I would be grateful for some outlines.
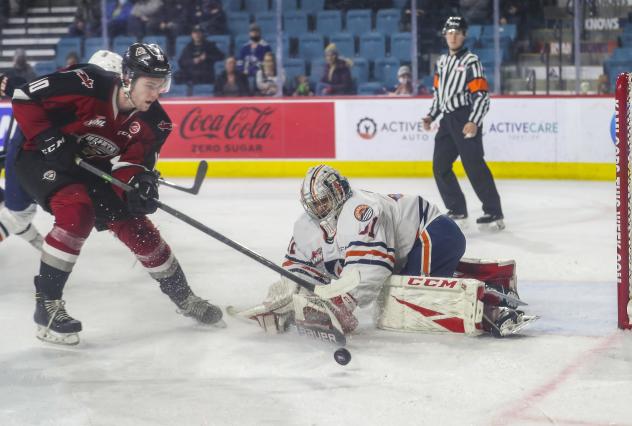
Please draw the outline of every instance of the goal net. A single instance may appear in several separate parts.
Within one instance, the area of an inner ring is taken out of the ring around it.
[[[632,209],[630,193],[631,187],[630,160],[630,136],[632,132],[632,117],[630,112],[632,81],[632,73],[622,73],[617,78],[615,95],[616,101],[616,127],[617,131],[616,152],[616,197],[617,233],[617,250],[618,322],[619,328],[632,329],[632,283],[630,267],[632,263],[632,253],[630,243],[630,236],[632,231],[630,222]]]

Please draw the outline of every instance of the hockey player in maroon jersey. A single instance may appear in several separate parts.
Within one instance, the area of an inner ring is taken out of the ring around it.
[[[169,60],[158,45],[135,43],[129,47],[123,59],[122,76],[89,65],[58,72],[33,81],[14,92],[13,105],[15,117],[26,138],[16,162],[18,176],[22,186],[41,206],[55,216],[54,228],[45,236],[39,274],[35,276],[36,306],[34,318],[38,328],[38,338],[55,343],[74,344],[79,342],[78,332],[82,329],[81,323],[66,312],[62,297],[63,289],[91,229],[109,230],[131,250],[153,278],[157,280],[161,290],[179,307],[179,312],[204,324],[224,325],[221,310],[193,293],[175,256],[146,215],[157,211],[158,177],[154,169],[159,152],[171,129],[170,119],[158,101],[159,94],[168,91],[171,78]],[[124,193],[80,169],[75,162],[77,156],[128,183],[137,190]]]

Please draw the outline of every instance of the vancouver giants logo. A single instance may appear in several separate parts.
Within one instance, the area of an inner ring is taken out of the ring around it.
[[[188,139],[205,138],[209,139],[222,138],[230,140],[235,139],[266,139],[271,136],[272,123],[269,121],[276,110],[271,107],[260,108],[252,106],[253,107],[242,107],[229,116],[222,114],[215,115],[211,114],[203,115],[201,108],[197,107],[190,110],[184,117],[180,126],[180,134],[183,139]]]
[[[82,136],[79,143],[85,146],[82,150],[82,153],[88,157],[92,157],[99,156],[103,157],[114,156],[119,153],[119,147],[113,142],[101,136],[93,134],[87,134]]]
[[[74,70],[74,71],[81,81],[83,86],[89,89],[93,89],[94,85],[94,80],[90,78],[86,72],[85,71],[81,69],[76,69],[78,70]]]

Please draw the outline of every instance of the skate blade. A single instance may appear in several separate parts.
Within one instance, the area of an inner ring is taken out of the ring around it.
[[[498,220],[493,222],[485,224],[478,224],[479,230],[483,232],[491,232],[489,233],[497,232],[501,231],[505,229],[505,225],[503,220]]]
[[[42,326],[37,326],[37,332],[36,337],[40,340],[44,342],[60,345],[64,345],[71,346],[77,345],[80,341],[78,333],[58,333],[46,328]]]
[[[533,316],[523,315],[520,323],[510,327],[508,327],[504,330],[503,337],[511,335],[514,335],[518,333],[523,329],[531,324],[540,318],[539,316]]]
[[[221,319],[216,322],[212,324],[209,324],[210,326],[221,329],[227,328],[227,326],[226,322],[222,319]]]

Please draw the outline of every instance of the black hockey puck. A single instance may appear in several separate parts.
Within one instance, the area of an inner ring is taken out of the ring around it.
[[[351,358],[351,354],[345,347],[337,349],[334,353],[334,358],[337,363],[341,365],[346,365],[350,362]]]

